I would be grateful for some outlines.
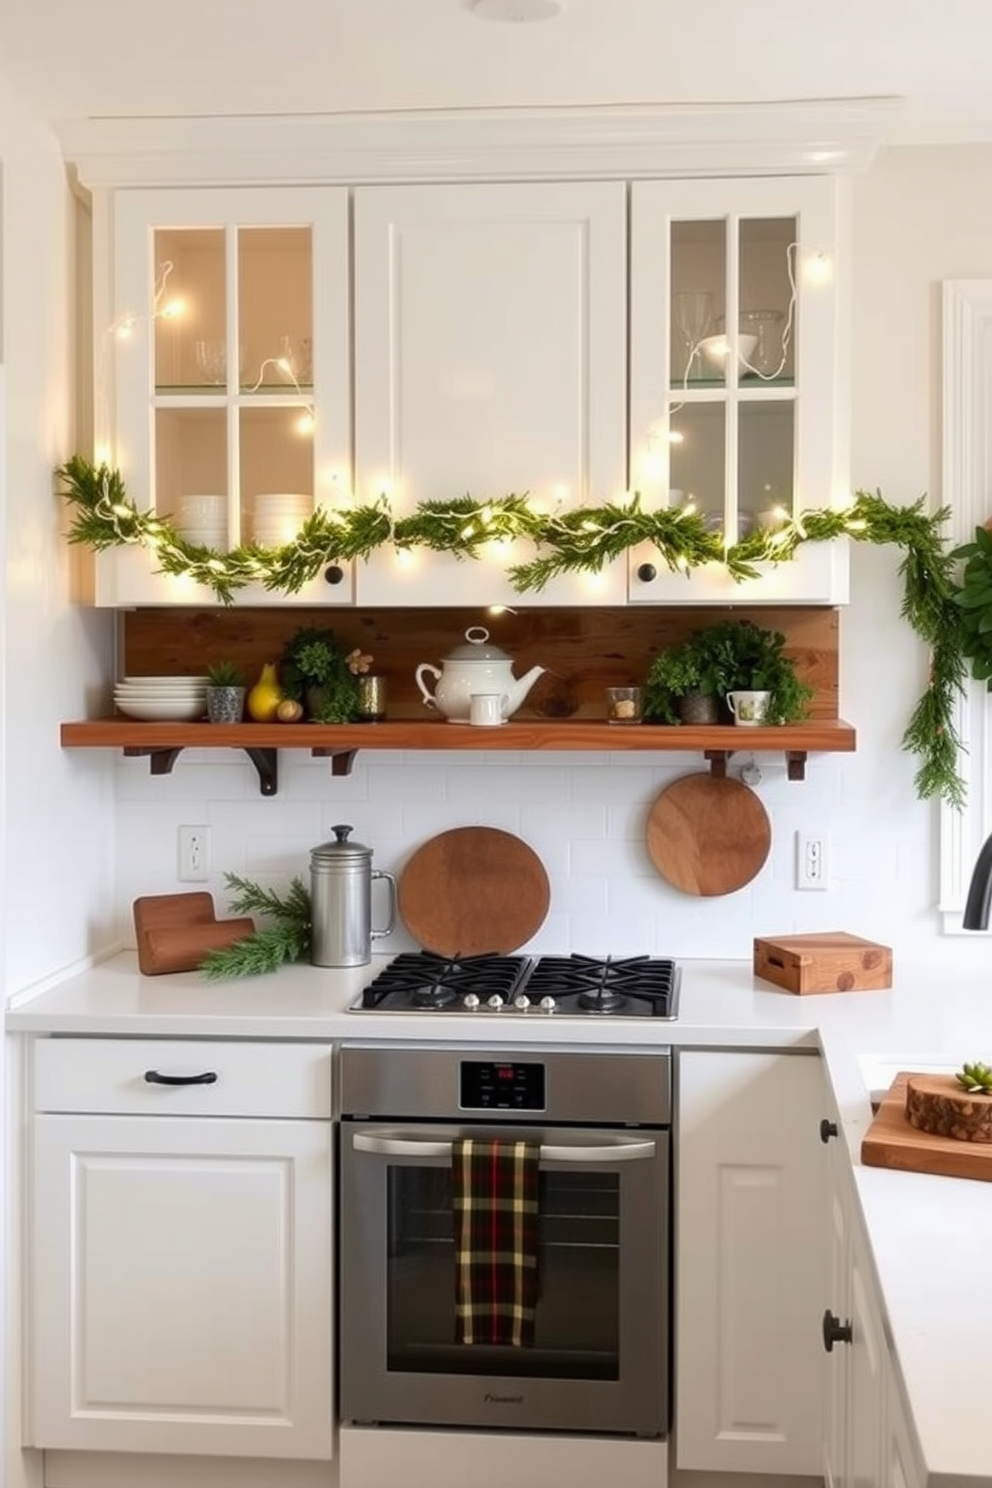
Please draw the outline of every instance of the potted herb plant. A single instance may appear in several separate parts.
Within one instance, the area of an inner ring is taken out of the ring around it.
[[[311,721],[326,723],[342,723],[352,721],[357,717],[359,688],[357,678],[348,657],[339,646],[332,630],[319,627],[301,627],[287,640],[280,662],[281,685],[284,696],[302,703]]]
[[[241,722],[244,710],[245,686],[243,673],[232,660],[224,659],[208,665],[207,670],[208,681],[205,692],[208,719],[211,723],[232,724]]]
[[[793,661],[784,654],[785,638],[780,632],[765,629],[748,620],[722,622],[692,631],[682,643],[659,653],[652,662],[645,681],[645,717],[648,721],[710,723],[724,719],[726,693],[738,690],[770,692],[766,722],[781,724],[796,722],[807,716],[814,690],[800,678]]]

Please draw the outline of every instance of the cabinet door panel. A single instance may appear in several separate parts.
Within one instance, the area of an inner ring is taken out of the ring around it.
[[[679,1128],[677,1204],[676,1399],[678,1466],[685,1469],[819,1474],[822,1466],[821,1419],[822,1368],[817,1330],[823,1294],[822,1151],[816,1135],[822,1093],[819,1060],[797,1055],[690,1052],[679,1057]]]
[[[28,1439],[36,1446],[118,1451],[321,1458],[331,1456],[332,1374],[332,1167],[330,1122],[40,1116],[35,1122],[33,1296],[33,1401]]]
[[[407,515],[421,502],[525,494],[543,510],[617,498],[625,487],[626,239],[625,186],[616,183],[365,188],[355,194],[356,482],[361,499],[372,500],[387,491],[398,515]],[[503,576],[506,567],[529,556],[522,545],[519,552],[504,551],[460,564],[420,551],[405,565],[379,552],[357,574],[362,604],[409,603],[414,592],[433,603],[511,603],[516,593]],[[566,577],[527,603],[617,602],[626,584],[621,565],[597,584]]]

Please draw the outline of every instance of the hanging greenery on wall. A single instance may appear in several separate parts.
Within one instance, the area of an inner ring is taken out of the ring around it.
[[[226,605],[241,587],[260,582],[268,591],[295,594],[329,565],[367,557],[386,544],[401,549],[423,548],[477,559],[487,544],[525,537],[535,546],[537,557],[511,566],[506,573],[518,593],[539,592],[554,578],[565,573],[597,572],[632,547],[649,543],[670,570],[687,574],[703,564],[721,562],[736,580],[759,577],[758,563],[791,561],[802,544],[848,538],[901,548],[902,614],[931,653],[930,682],[913,711],[901,743],[921,760],[914,780],[921,799],[938,798],[958,808],[964,803],[964,785],[956,767],[960,743],[953,724],[954,704],[968,674],[956,552],[948,551],[942,533],[948,510],[926,514],[924,498],[907,507],[892,506],[878,493],[859,492],[846,510],[808,510],[770,530],[756,530],[728,548],[691,506],[645,511],[636,493],[626,501],[544,515],[530,507],[525,492],[480,502],[469,497],[420,503],[412,515],[395,519],[386,498],[348,509],[316,510],[290,542],[274,550],[247,543],[224,553],[187,543],[168,519],[136,508],[118,471],[75,455],[55,472],[72,514],[67,539],[100,550],[135,544],[154,552],[159,570],[205,584]]]

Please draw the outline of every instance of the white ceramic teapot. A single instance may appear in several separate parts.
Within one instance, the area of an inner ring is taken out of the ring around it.
[[[465,633],[466,643],[455,648],[443,661],[440,669],[430,664],[420,664],[416,670],[416,680],[426,706],[437,708],[449,722],[466,723],[470,720],[471,697],[476,694],[496,694],[503,698],[501,713],[504,722],[521,706],[534,682],[547,669],[535,665],[520,679],[513,678],[512,659],[498,647],[488,644],[489,632],[483,627],[470,627]],[[433,695],[423,679],[426,673],[437,679]]]

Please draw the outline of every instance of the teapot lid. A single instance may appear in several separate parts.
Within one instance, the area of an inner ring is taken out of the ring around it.
[[[353,830],[353,826],[341,824],[332,827],[335,837],[335,841],[324,843],[312,849],[311,854],[312,861],[333,862],[341,863],[371,858],[372,849],[360,843],[347,841],[348,836]]]
[[[467,628],[465,635],[467,644],[458,645],[443,659],[447,661],[511,661],[509,655],[497,646],[487,644],[490,635],[486,628],[479,626]]]

